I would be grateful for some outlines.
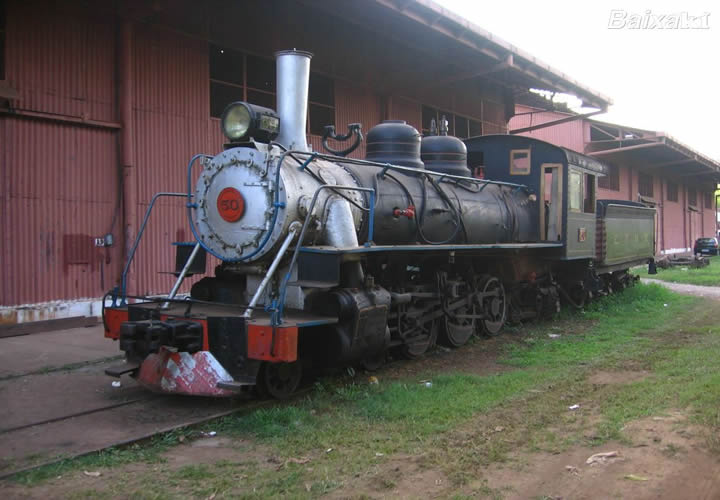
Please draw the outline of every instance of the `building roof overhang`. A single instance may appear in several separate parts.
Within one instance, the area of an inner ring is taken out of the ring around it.
[[[591,127],[591,140],[585,144],[585,154],[612,163],[631,165],[649,173],[677,179],[690,184],[703,184],[720,182],[720,163],[704,155],[662,132],[639,129],[588,119]]]
[[[584,106],[605,110],[613,103],[610,98],[580,83],[564,73],[441,6],[432,0],[371,0],[367,2],[325,2],[321,0],[298,0],[306,5],[317,7],[342,19],[361,24],[369,29],[376,29],[386,35],[393,31],[407,33],[399,28],[398,21],[412,24],[417,28],[411,39],[406,41],[416,48],[423,48],[433,54],[442,54],[442,60],[450,64],[456,63],[452,71],[438,78],[433,78],[433,87],[457,82],[482,79],[499,84],[513,90],[517,101],[522,102],[525,97],[531,98],[530,89],[573,95],[580,99]],[[433,43],[439,38],[445,41],[446,47],[439,47]]]

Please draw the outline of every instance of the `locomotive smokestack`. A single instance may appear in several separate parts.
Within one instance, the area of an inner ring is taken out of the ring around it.
[[[308,151],[306,131],[310,66],[311,53],[294,49],[275,52],[277,75],[277,112],[280,119],[280,131],[276,141],[289,149]]]

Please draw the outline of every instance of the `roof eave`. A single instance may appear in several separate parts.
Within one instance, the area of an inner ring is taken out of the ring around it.
[[[511,61],[508,70],[521,74],[537,84],[538,89],[571,94],[582,100],[585,106],[606,110],[613,102],[610,98],[572,79],[562,72],[540,61],[536,58],[456,14],[448,10],[431,0],[374,0],[379,4],[396,11],[407,17],[459,42],[501,63]],[[429,15],[423,16],[419,9],[412,8],[419,5],[424,8]],[[447,21],[452,27],[444,26],[439,23],[440,19]]]

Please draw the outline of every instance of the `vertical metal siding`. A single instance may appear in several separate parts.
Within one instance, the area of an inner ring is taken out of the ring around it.
[[[134,106],[136,157],[139,225],[152,196],[159,191],[186,192],[186,164],[193,155],[200,152],[213,154],[219,151],[222,143],[209,147],[219,139],[213,129],[218,130],[209,116],[209,79],[207,43],[152,26],[137,26],[135,41],[135,101]],[[139,293],[160,293],[168,291],[174,278],[169,272],[174,271],[174,249],[172,242],[180,240],[192,241],[192,237],[185,215],[185,199],[167,199],[158,202],[137,253],[131,272],[135,274]]]
[[[6,71],[8,83],[19,91],[20,97],[16,104],[17,108],[109,121],[114,117],[114,23],[112,19],[91,18],[78,7],[45,1],[41,2],[7,2],[7,14]]]
[[[107,249],[95,248],[92,240],[108,232],[117,207],[118,182],[115,132],[111,130],[33,120],[3,117],[0,126],[2,185],[2,245],[0,305],[15,305],[53,300],[97,297],[117,279],[120,263],[120,245]],[[12,102],[16,108],[110,121],[114,114],[114,25],[112,19],[92,19],[78,8],[52,2],[7,2],[6,72],[9,84],[18,90],[20,97]],[[114,229],[116,241],[121,233],[119,220]]]
[[[13,305],[46,301],[60,298],[67,299],[98,296],[115,281],[119,271],[120,245],[107,249],[93,247],[93,239],[108,232],[117,207],[116,140],[112,131],[10,118],[3,118],[4,151],[3,162],[7,175],[6,198],[4,202],[4,234],[13,235],[4,241],[2,271],[4,284],[0,305]],[[116,239],[120,233],[118,221],[114,229]]]
[[[366,87],[356,86],[344,81],[337,80],[335,84],[336,130],[341,133],[346,133],[348,123],[361,122],[365,133],[382,120],[380,99],[376,93]],[[357,158],[365,158],[365,142],[354,152],[349,156]]]
[[[584,137],[584,120],[579,119],[573,121],[551,126],[520,134],[542,140],[580,152],[584,151],[585,142]],[[510,130],[539,125],[561,119],[567,117],[567,114],[548,111],[542,111],[531,114],[525,114],[517,115],[511,118],[508,125]],[[522,114],[528,112],[533,109],[519,106],[515,109]]]
[[[392,106],[392,110],[390,115],[391,119],[405,120],[409,124],[416,128],[418,131],[422,131],[422,107],[419,103],[400,97],[393,97]]]

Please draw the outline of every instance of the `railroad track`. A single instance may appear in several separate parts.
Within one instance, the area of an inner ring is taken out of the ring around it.
[[[157,399],[152,396],[143,397],[99,407],[85,410],[61,416],[55,417],[15,426],[6,428],[0,428],[0,435],[10,433],[21,430],[57,422],[95,413],[101,412],[141,402],[148,401],[152,399]]]
[[[248,412],[262,408],[291,403],[306,395],[312,389],[308,387],[297,392],[292,399],[280,402],[273,400],[247,400],[245,403],[232,408],[220,410],[194,418],[189,418],[182,421],[147,432],[138,432],[133,434],[130,429],[126,437],[99,445],[90,447],[71,453],[57,456],[50,459],[13,469],[0,472],[0,480],[7,479],[15,475],[63,462],[98,453],[111,448],[118,448],[145,441],[159,435],[209,422],[219,418],[238,413]],[[169,401],[167,397],[155,394],[81,411],[70,413],[25,424],[0,429],[0,438],[13,439],[12,435],[33,430],[37,435],[37,429],[59,423],[67,422],[84,417],[92,416],[99,422],[104,421],[110,412],[130,406],[157,402]],[[192,399],[196,406],[203,406],[207,405],[206,400]],[[87,427],[87,422],[76,422],[81,426]],[[157,413],[161,413],[164,406],[160,406]]]

